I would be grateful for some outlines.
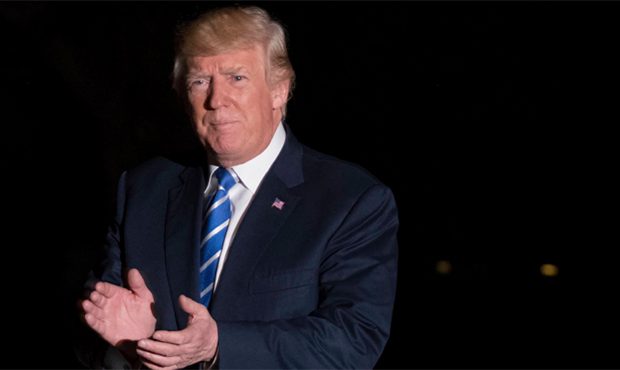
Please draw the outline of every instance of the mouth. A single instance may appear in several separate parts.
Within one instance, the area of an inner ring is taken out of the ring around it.
[[[220,126],[224,126],[233,124],[237,122],[236,120],[218,120],[216,121],[210,121],[207,123],[211,126],[215,126],[216,127]]]

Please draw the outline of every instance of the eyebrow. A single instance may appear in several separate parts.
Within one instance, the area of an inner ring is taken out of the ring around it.
[[[235,67],[231,67],[223,69],[222,69],[221,73],[227,75],[240,73],[238,72],[246,72],[247,74],[248,69],[243,66],[237,66]]]
[[[228,75],[235,74],[242,72],[248,73],[248,69],[246,67],[242,66],[234,66],[236,67],[231,67],[225,68],[220,71],[220,74]],[[190,71],[186,74],[186,78],[210,78],[212,75],[208,73],[199,71],[194,72]]]
[[[211,76],[211,75],[206,73],[200,72],[188,72],[186,76],[186,79],[203,78],[210,78]]]

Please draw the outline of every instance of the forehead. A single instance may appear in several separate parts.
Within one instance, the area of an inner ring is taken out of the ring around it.
[[[265,56],[262,48],[257,46],[247,49],[233,50],[210,56],[195,56],[187,58],[188,73],[203,72],[220,72],[226,70],[246,70],[252,72],[259,72],[265,70]]]

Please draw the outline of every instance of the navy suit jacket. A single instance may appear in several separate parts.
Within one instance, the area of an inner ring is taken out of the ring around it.
[[[219,368],[370,368],[374,366],[388,339],[396,287],[398,218],[396,206],[390,190],[361,168],[314,151],[300,144],[288,129],[285,145],[263,180],[238,229],[209,308],[218,325],[219,335]],[[125,271],[130,268],[138,268],[154,295],[158,329],[177,330],[185,328],[188,317],[179,306],[178,297],[183,294],[198,301],[199,242],[205,180],[203,166],[185,166],[164,158],[156,158],[122,174],[119,184],[115,219],[106,237],[106,258],[97,278],[124,286]],[[281,210],[271,205],[277,197],[285,203]]]

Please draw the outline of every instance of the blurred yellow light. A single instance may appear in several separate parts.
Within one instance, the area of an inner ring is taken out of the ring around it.
[[[436,267],[436,271],[440,274],[449,274],[452,270],[452,266],[450,262],[446,260],[441,260],[437,262]]]
[[[559,270],[557,266],[553,264],[544,264],[540,266],[540,271],[543,276],[552,277],[554,277],[558,275]]]

